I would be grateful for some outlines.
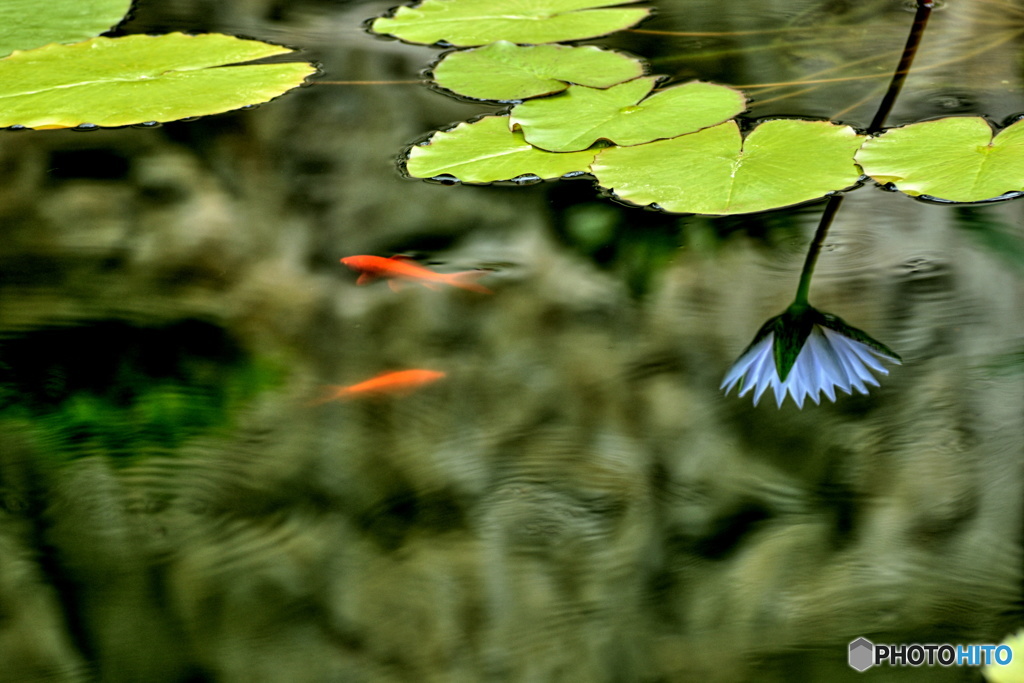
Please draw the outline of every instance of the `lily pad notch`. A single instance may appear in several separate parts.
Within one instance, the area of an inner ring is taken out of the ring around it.
[[[627,11],[616,31],[643,19],[633,1],[602,0],[424,0],[418,4],[399,7],[369,23],[371,32],[411,43],[461,48],[442,53],[429,72],[435,87],[458,97],[510,104],[506,114],[470,120],[407,148],[398,165],[407,177],[474,184],[563,178],[591,174],[602,191],[626,203],[676,213],[733,215],[793,206],[852,189],[866,175],[912,196],[959,204],[1009,199],[1024,192],[1024,123],[1017,121],[993,136],[990,126],[980,117],[953,117],[884,130],[878,115],[865,134],[830,121],[780,118],[747,124],[738,123],[748,104],[743,92],[725,85],[698,81],[658,87],[660,79],[641,58],[601,47],[557,44],[599,35],[594,28],[613,12]]]
[[[974,203],[1016,198],[1024,191],[1024,119],[1019,119],[997,132],[985,118],[974,116],[958,116],[915,123],[889,129],[865,142],[856,157],[867,175],[882,185],[890,185],[907,195],[945,202]]]

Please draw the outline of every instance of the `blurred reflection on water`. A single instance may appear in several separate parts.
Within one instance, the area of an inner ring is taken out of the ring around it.
[[[1024,345],[1022,202],[964,208],[928,205],[868,187],[849,195],[825,246],[812,295],[815,303],[882,339],[905,359],[876,392],[802,410],[720,396],[720,378],[763,321],[788,305],[821,204],[740,218],[679,217],[629,209],[596,198],[586,180],[516,188],[445,187],[401,180],[392,164],[398,149],[429,130],[485,110],[410,85],[312,86],[257,110],[146,130],[5,134],[0,157],[0,681],[852,681],[846,644],[861,635],[878,642],[996,642],[1020,625]],[[750,85],[755,114],[830,115],[863,127],[898,53],[911,15],[898,3],[718,3],[665,1],[645,31],[607,39],[653,59],[659,73]],[[370,37],[357,27],[388,3],[178,3],[142,3],[128,31],[223,30],[305,46],[332,80],[408,81],[437,53]],[[1001,119],[1023,110],[1018,69],[1024,8],[977,0],[949,5],[937,13],[895,123],[962,110]],[[492,295],[453,289],[358,287],[342,256],[409,252],[444,273],[486,266]],[[315,404],[327,385],[348,385],[389,370],[432,368],[447,376],[413,392]],[[898,680],[976,680],[974,669],[891,669]],[[840,81],[759,87],[799,79]],[[720,34],[670,37],[658,30]]]

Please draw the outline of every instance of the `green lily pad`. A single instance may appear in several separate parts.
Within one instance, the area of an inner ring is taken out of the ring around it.
[[[437,84],[457,94],[481,100],[514,101],[558,92],[567,89],[569,82],[599,88],[604,88],[639,77],[645,70],[641,61],[626,54],[592,46],[574,47],[562,45],[521,46],[505,41],[499,41],[479,48],[449,52],[433,67],[433,75]]]
[[[621,145],[637,145],[658,139],[674,137],[721,123],[737,115],[746,108],[746,98],[741,92],[722,85],[696,81],[669,88],[648,97],[659,77],[651,76],[634,80],[602,90],[580,86],[569,87],[564,93],[553,97],[525,102],[512,108],[510,119],[512,125],[521,127],[528,142],[545,150],[566,152],[585,149],[601,138]]]
[[[580,40],[597,37],[635,25],[650,14],[650,8],[624,8],[615,6],[633,3],[640,0],[499,0],[425,0],[414,7],[398,7],[391,16],[380,17],[372,22],[371,29],[378,34],[391,35],[407,42],[428,45],[444,43],[460,47],[478,46],[501,40],[524,44],[540,44]]]
[[[52,43],[72,43],[95,36],[118,24],[131,7],[131,0],[46,0],[44,4],[37,0],[3,0],[0,4],[0,57],[9,54],[15,50],[26,50]]]
[[[507,116],[486,116],[474,122],[461,123],[452,130],[436,132],[425,144],[411,146],[405,161],[405,170],[413,177],[424,179],[449,176],[465,183],[487,183],[516,179],[526,176],[544,179],[552,179],[587,171],[598,150],[570,153],[554,153],[537,149],[525,141],[521,132],[509,130]]]
[[[13,54],[0,60],[0,127],[18,125],[30,128],[66,128],[88,123],[100,126],[119,126],[152,121],[162,122],[222,112],[269,100],[301,84],[316,68],[303,62],[231,66],[221,66],[291,52],[280,46],[218,34],[188,35],[176,33],[158,36],[132,35],[114,39],[99,37],[71,45],[55,44]]]
[[[591,168],[601,186],[612,190],[619,198],[638,205],[656,204],[665,211],[719,215],[748,213],[798,204],[853,185],[862,175],[853,158],[863,139],[852,128],[821,121],[779,119],[762,122],[743,140],[737,122],[731,121],[687,135],[631,147],[611,147],[600,152]]]
[[[924,195],[954,202],[976,202],[998,197],[1006,193],[1024,190],[1024,121],[1016,122],[995,135],[989,123],[981,117],[950,117],[891,129],[876,138],[869,138],[856,157],[867,174],[879,183],[891,183],[900,191],[913,196]]]

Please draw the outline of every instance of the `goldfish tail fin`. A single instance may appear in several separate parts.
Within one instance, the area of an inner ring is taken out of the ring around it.
[[[485,294],[493,294],[492,290],[478,283],[477,280],[492,271],[484,270],[474,270],[453,273],[448,276],[448,283],[452,285],[460,288]]]
[[[346,387],[332,385],[326,387],[319,397],[311,400],[306,404],[311,407],[322,405],[329,402],[342,399],[350,398],[350,393]]]

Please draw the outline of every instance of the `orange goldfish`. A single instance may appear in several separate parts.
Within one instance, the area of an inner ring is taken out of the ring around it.
[[[314,406],[334,400],[351,399],[366,395],[399,394],[404,394],[445,377],[445,372],[423,369],[411,369],[384,373],[358,383],[347,386],[331,386],[323,397],[312,402]]]
[[[438,273],[416,264],[406,257],[398,256],[387,258],[370,255],[358,255],[339,259],[342,263],[361,273],[356,283],[362,285],[379,278],[387,278],[389,286],[395,291],[399,290],[402,282],[415,282],[432,289],[438,289],[439,285],[444,284],[472,291],[489,294],[493,291],[477,283],[477,279],[489,271],[477,270],[449,273]]]

